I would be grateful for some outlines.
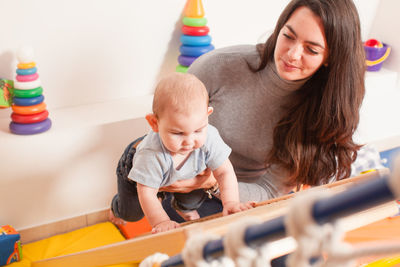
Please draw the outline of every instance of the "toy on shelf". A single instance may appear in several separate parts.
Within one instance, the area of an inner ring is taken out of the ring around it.
[[[0,108],[7,108],[11,106],[12,102],[13,86],[13,82],[12,80],[0,79]]]
[[[20,241],[20,236],[18,232],[12,227],[8,225],[5,225],[0,227],[0,266],[1,266],[15,262],[20,261],[22,258],[22,253]]]
[[[12,102],[13,102],[12,107],[13,112],[11,116],[12,121],[9,126],[11,132],[15,134],[24,135],[30,135],[44,132],[50,129],[52,124],[51,120],[48,117],[49,114],[46,108],[46,104],[44,102],[43,89],[37,71],[36,64],[33,60],[33,49],[29,47],[23,47],[18,51],[17,56],[18,62],[14,86]]]
[[[187,0],[184,11],[182,34],[180,40],[182,44],[180,47],[180,56],[178,57],[178,61],[179,65],[176,67],[176,71],[185,73],[194,60],[203,54],[208,52],[214,49],[214,47],[211,43],[212,39],[208,34],[210,29],[206,26],[207,20],[204,16],[204,12],[203,5],[201,0]]]
[[[366,60],[367,68],[368,71],[378,71],[381,69],[383,61],[385,61],[389,55],[391,51],[391,47],[386,44],[379,41],[375,39],[368,39],[364,44],[364,48],[366,56]]]

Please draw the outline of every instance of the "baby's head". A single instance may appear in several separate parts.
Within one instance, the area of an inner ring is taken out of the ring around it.
[[[154,131],[158,132],[164,145],[172,154],[176,153],[185,154],[203,145],[205,141],[207,133],[208,117],[212,112],[212,108],[207,106],[209,98],[204,84],[192,74],[174,73],[161,79],[156,88],[153,101],[153,114],[149,114],[145,117]]]
[[[155,90],[152,109],[157,118],[161,118],[165,112],[189,113],[198,108],[203,108],[207,110],[209,98],[204,84],[195,76],[191,74],[185,74],[176,72],[169,75],[160,80]]]

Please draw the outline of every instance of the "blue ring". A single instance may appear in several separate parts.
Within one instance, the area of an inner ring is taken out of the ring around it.
[[[211,36],[207,35],[201,36],[195,36],[181,34],[180,40],[183,45],[194,46],[205,46],[210,45],[212,40]]]
[[[37,72],[37,68],[35,67],[31,68],[25,69],[19,69],[19,67],[16,71],[17,74],[20,75],[29,75],[33,74]]]
[[[214,47],[213,45],[203,46],[189,46],[181,45],[180,48],[180,53],[185,56],[188,56],[197,57],[214,49]]]
[[[45,131],[49,130],[52,124],[51,120],[48,118],[45,120],[40,122],[28,124],[23,124],[12,122],[10,123],[9,128],[12,133],[22,135],[30,135],[44,132]]]
[[[18,106],[30,106],[42,103],[44,100],[44,96],[42,95],[38,95],[40,96],[29,98],[25,98],[13,97],[13,103],[17,105]]]
[[[190,66],[197,57],[193,57],[181,55],[178,58],[179,65],[180,63],[182,66],[186,66],[186,67]]]

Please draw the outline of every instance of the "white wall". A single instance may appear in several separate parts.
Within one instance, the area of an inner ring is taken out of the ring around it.
[[[179,53],[181,14],[186,0],[160,0],[150,1],[128,0],[72,0],[64,1],[42,0],[2,0],[0,22],[2,33],[0,37],[0,77],[10,79],[14,77],[16,63],[15,52],[21,45],[30,45],[35,49],[36,60],[53,126],[49,132],[34,136],[16,136],[9,133],[8,128],[10,109],[0,110],[0,202],[0,224],[11,224],[18,229],[26,228],[80,215],[108,207],[110,199],[116,191],[115,166],[124,147],[133,138],[145,133],[147,128],[142,116],[149,110],[151,101],[145,97],[150,95],[157,80],[164,74],[175,70]],[[203,0],[205,11],[214,45],[218,47],[237,44],[254,43],[265,39],[265,33],[272,30],[281,11],[289,1],[259,0]],[[380,0],[356,0],[363,26],[363,37],[368,35]]]

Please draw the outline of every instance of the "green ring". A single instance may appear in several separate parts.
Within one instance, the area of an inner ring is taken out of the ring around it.
[[[183,24],[187,26],[198,27],[205,26],[207,23],[207,19],[204,17],[200,18],[196,18],[186,17],[187,16],[183,17]]]
[[[186,73],[188,69],[188,67],[182,65],[178,65],[176,68],[176,72]]]
[[[14,89],[14,91],[13,93],[15,97],[28,98],[30,98],[42,95],[43,91],[43,88],[41,87],[37,87],[37,88],[26,90]]]

